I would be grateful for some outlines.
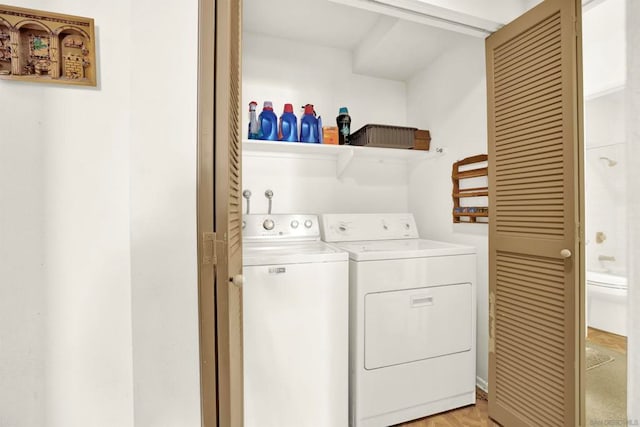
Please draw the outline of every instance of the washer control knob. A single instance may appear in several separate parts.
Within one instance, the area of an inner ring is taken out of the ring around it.
[[[410,229],[410,225],[409,223],[405,223],[404,227],[406,228],[404,229],[408,229],[406,230]]]
[[[299,224],[300,223],[296,220],[292,220],[290,224],[291,228],[296,229],[298,228]]]
[[[311,220],[305,220],[304,225],[307,228],[311,228],[313,224]]]
[[[274,228],[275,224],[273,220],[271,219],[265,219],[263,223],[263,226],[265,230],[271,230]]]

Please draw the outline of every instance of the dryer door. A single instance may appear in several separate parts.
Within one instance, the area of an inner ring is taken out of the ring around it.
[[[365,295],[365,369],[371,370],[470,350],[472,345],[472,289],[470,283],[464,283],[405,290],[373,293]]]

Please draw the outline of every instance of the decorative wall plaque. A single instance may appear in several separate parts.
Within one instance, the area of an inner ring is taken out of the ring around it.
[[[96,86],[94,19],[81,17],[28,9],[4,5],[0,5],[0,78],[36,82]]]

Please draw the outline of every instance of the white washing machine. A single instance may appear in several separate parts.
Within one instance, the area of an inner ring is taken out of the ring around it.
[[[476,363],[476,257],[474,247],[420,239],[413,216],[409,214],[326,214],[321,217],[322,239],[349,253],[350,303],[350,426],[387,426],[475,403]]]
[[[318,219],[315,215],[279,215],[245,215],[243,230],[243,257],[244,409],[245,427],[339,427],[348,425],[348,254],[320,241]]]

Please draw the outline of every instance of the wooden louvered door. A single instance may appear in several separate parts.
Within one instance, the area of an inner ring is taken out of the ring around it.
[[[582,130],[580,7],[579,0],[547,0],[490,36],[486,42],[488,105],[490,229],[489,239],[490,281],[489,415],[499,424],[510,427],[525,426],[565,427],[583,425],[584,411],[581,383],[583,356],[583,294],[581,228],[583,221],[581,172]]]
[[[241,215],[240,194],[241,185],[240,88],[241,6],[238,0],[199,0],[198,103],[198,208],[198,256],[201,396],[202,427],[243,426],[242,312],[241,282],[242,278]]]
[[[217,334],[216,315],[214,252],[215,247],[214,220],[214,198],[215,194],[214,179],[214,128],[215,106],[214,92],[215,48],[215,0],[199,0],[199,25],[198,74],[198,152],[197,209],[198,245],[198,291],[201,405],[203,427],[213,427],[218,425],[218,416],[216,338]]]
[[[241,2],[237,0],[216,0],[216,50],[215,93],[216,103],[215,126],[215,219],[217,254],[216,282],[217,316],[219,419],[219,426],[243,426],[243,374],[242,325],[242,243],[241,226],[242,222],[241,187],[241,132],[240,128],[241,114],[240,110],[241,82]]]

